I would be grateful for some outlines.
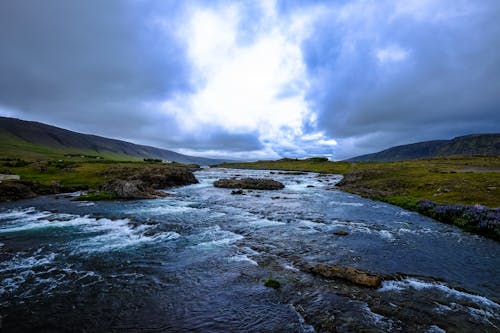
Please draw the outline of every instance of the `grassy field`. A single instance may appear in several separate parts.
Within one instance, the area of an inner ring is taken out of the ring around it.
[[[82,161],[65,161],[55,160],[30,162],[21,160],[0,160],[0,174],[15,174],[20,176],[22,180],[34,182],[46,186],[51,186],[56,184],[62,188],[76,188],[80,187],[84,188],[95,189],[101,184],[110,178],[122,175],[128,175],[136,173],[144,173],[153,168],[169,169],[189,167],[195,167],[178,164],[168,164],[131,161],[127,162],[113,161],[85,161],[83,158]]]

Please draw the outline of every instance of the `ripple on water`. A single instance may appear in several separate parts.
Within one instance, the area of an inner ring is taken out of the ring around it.
[[[70,264],[65,264],[61,267],[57,260],[58,255],[53,252],[44,252],[44,248],[40,248],[32,253],[19,253],[9,260],[2,261],[0,264],[0,274],[3,278],[0,281],[0,297],[4,302],[0,301],[0,305],[6,305],[8,300],[15,296],[18,301],[21,302],[26,299],[48,295],[64,286],[68,286],[72,283],[77,283],[79,288],[83,288],[93,284],[100,280],[100,276],[96,273],[92,271],[79,270],[72,268]]]

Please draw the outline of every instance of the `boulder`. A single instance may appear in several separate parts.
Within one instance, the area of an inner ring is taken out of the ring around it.
[[[376,288],[380,287],[383,280],[382,276],[351,267],[336,265],[326,265],[320,264],[310,268],[310,272],[317,275],[330,279],[342,279],[358,285],[367,287]]]
[[[99,191],[112,194],[118,198],[127,199],[146,199],[157,198],[154,194],[155,191],[152,189],[147,187],[143,181],[139,180],[129,180],[116,179],[105,182],[101,186]]]
[[[286,186],[280,182],[270,179],[246,178],[242,179],[221,179],[214,182],[214,187],[225,188],[249,189],[264,190],[277,190],[282,189]]]

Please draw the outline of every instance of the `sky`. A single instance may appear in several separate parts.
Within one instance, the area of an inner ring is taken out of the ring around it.
[[[249,160],[291,157],[326,156],[336,161],[398,145],[470,134],[499,132],[500,122],[500,0],[371,0],[304,1],[296,0],[227,1],[99,0],[74,1],[60,0],[0,1],[0,115],[43,122],[80,132],[100,135],[173,150],[190,155]]]

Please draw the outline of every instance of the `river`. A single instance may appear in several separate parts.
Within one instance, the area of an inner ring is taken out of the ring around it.
[[[376,332],[500,332],[500,245],[495,241],[471,234],[403,209],[336,190],[329,190],[342,176],[310,173],[300,175],[261,170],[206,169],[195,173],[199,184],[167,190],[172,196],[154,200],[103,202],[76,202],[65,196],[48,196],[17,202],[0,204],[0,314],[4,332]],[[319,264],[345,265],[389,276],[378,289],[365,288],[340,280],[330,280],[310,274],[303,266]],[[232,195],[231,190],[212,187],[213,180],[231,177],[269,177],[285,183],[285,189],[277,191],[245,191],[245,195]],[[264,279],[278,280],[282,286],[277,290],[264,286]],[[337,230],[348,231],[348,236],[334,235]]]

